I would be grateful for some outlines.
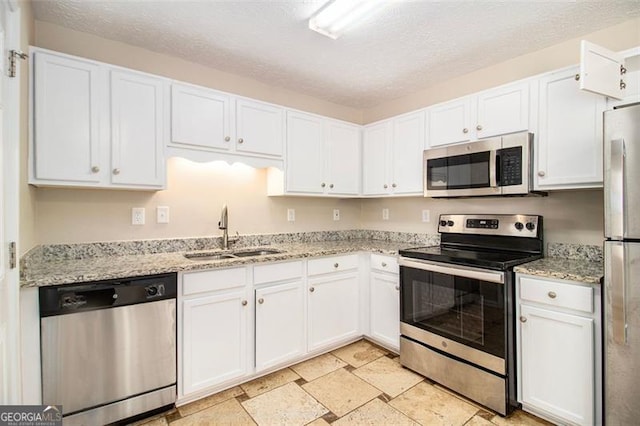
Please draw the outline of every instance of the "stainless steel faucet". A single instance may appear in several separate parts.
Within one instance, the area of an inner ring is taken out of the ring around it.
[[[229,249],[228,226],[228,211],[226,203],[222,208],[220,220],[218,224],[219,230],[223,230],[222,243],[222,247],[225,251]]]

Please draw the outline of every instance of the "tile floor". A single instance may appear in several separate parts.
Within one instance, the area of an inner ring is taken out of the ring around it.
[[[507,418],[503,418],[402,367],[397,356],[365,340],[360,341],[266,376],[180,407],[169,412],[137,423],[137,425],[156,426],[169,424],[173,426],[204,425],[407,425],[492,426],[517,425],[549,425],[549,423],[518,410]]]

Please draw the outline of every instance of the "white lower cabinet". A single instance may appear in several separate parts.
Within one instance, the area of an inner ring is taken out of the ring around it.
[[[591,286],[576,283],[543,279],[518,275],[518,334],[519,340],[518,359],[520,399],[525,410],[560,424],[585,425],[601,424],[600,388],[601,384],[600,328],[599,288],[597,293]]]
[[[399,276],[397,260],[395,257],[376,255],[371,255],[371,271],[369,287],[370,295],[370,337],[385,346],[399,352],[399,339],[400,335],[399,324],[400,317],[399,284]]]

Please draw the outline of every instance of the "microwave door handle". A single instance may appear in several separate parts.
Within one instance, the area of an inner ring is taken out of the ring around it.
[[[491,152],[490,150],[489,167],[489,173],[490,187],[495,189],[498,185],[496,173],[497,162],[496,160],[498,156],[496,151],[492,150]]]

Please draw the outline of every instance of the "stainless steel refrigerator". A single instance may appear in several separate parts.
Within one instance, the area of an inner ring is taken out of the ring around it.
[[[605,213],[605,267],[603,319],[604,329],[604,419],[607,426],[639,424],[640,420],[640,103],[604,112],[604,191]]]

